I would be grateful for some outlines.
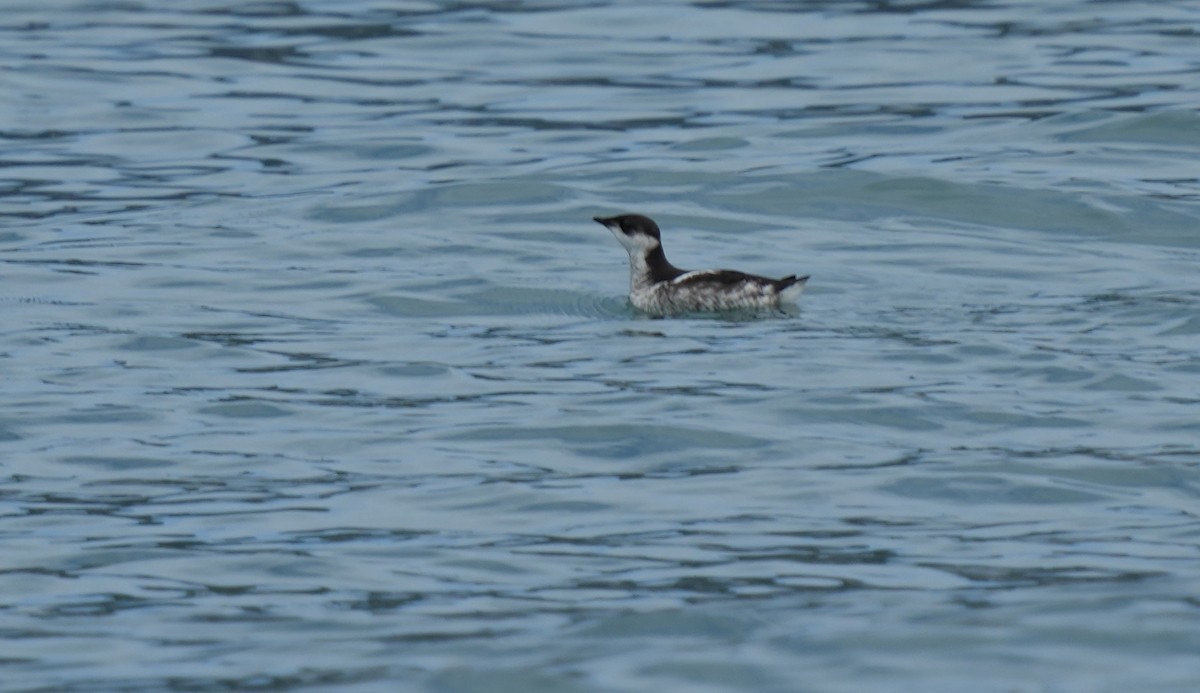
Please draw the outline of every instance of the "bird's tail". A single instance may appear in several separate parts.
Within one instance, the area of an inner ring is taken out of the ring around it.
[[[790,275],[776,281],[776,289],[782,300],[787,301],[794,301],[800,297],[810,276],[806,275],[799,277],[795,275]]]

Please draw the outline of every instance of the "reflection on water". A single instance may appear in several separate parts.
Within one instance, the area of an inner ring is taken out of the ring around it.
[[[1196,11],[1189,5],[936,3],[554,4],[173,3],[168,7],[58,1],[9,7],[0,23],[0,218],[0,370],[0,502],[6,682],[13,690],[578,690],[886,690],[1050,687],[1066,690],[1194,690],[1196,552],[1198,319]],[[813,273],[799,311],[766,319],[645,319],[627,305],[625,252],[589,218],[622,211],[653,213],[682,266],[728,265],[765,274]]]

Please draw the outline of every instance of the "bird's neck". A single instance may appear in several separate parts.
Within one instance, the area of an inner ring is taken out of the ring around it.
[[[670,264],[660,244],[650,250],[630,252],[630,286],[631,292],[646,288],[662,281],[668,281],[682,275],[684,271]]]

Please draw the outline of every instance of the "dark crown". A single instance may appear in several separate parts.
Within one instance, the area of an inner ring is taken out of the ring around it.
[[[617,225],[625,235],[631,235],[639,233],[650,236],[657,240],[661,240],[659,227],[653,220],[646,216],[634,214],[603,218],[596,216],[594,220],[607,226]]]

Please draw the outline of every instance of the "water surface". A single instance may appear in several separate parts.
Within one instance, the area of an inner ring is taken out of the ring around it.
[[[4,688],[16,691],[266,690],[419,691],[1063,691],[1193,691],[1199,683],[1200,339],[1197,10],[1192,3],[572,3],[75,3],[11,4],[0,21],[0,243],[0,571]],[[799,310],[760,319],[644,319],[627,305],[625,253],[590,217],[625,211],[656,217],[676,265],[814,275]]]

